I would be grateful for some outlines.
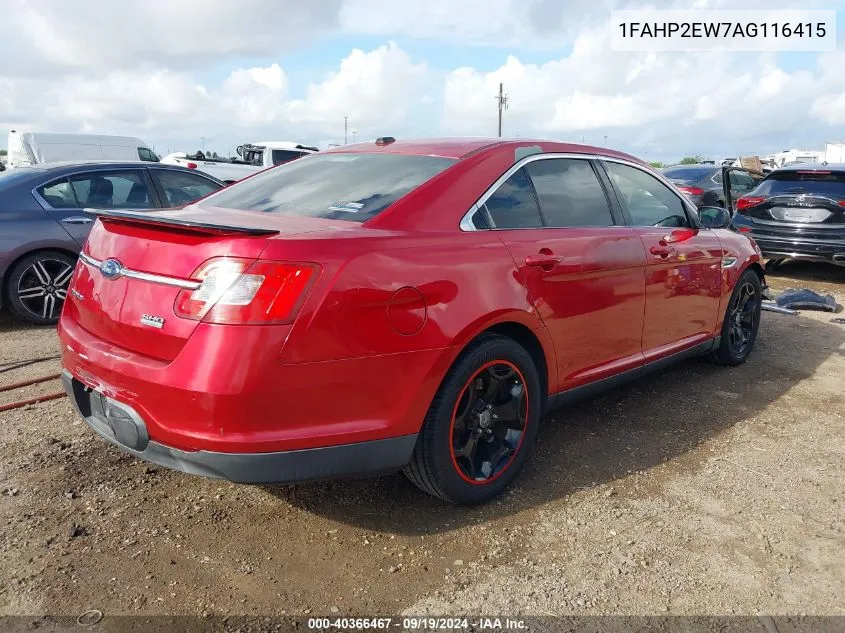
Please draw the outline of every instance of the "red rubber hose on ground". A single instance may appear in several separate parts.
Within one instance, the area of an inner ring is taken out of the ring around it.
[[[0,405],[0,412],[2,412],[23,407],[29,405],[60,398],[68,395],[63,391],[44,395],[26,400]]]
[[[0,387],[0,392],[4,392],[19,388],[52,380],[60,378],[60,373],[46,376],[10,384]]]

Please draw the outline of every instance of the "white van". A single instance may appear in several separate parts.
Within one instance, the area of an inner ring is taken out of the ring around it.
[[[159,162],[158,156],[140,139],[132,137],[100,135],[21,132],[13,130],[8,135],[7,156],[7,167],[11,168],[57,161],[138,161]]]

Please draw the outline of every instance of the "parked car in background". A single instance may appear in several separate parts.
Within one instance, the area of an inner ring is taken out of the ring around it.
[[[733,219],[734,226],[741,232],[753,237],[767,257],[778,262],[787,259],[799,259],[815,261],[826,261],[845,266],[845,164],[816,164],[801,163],[773,171],[754,189],[736,201],[737,212]]]
[[[20,132],[13,130],[8,134],[8,168],[12,168],[49,163],[73,161],[135,161],[158,162],[160,158],[139,138],[105,135]]]
[[[260,143],[243,145],[236,148],[241,159],[211,158],[200,152],[193,156],[182,153],[174,153],[163,158],[161,162],[198,170],[213,176],[228,184],[238,181],[259,171],[291,161],[306,155],[318,152],[317,148],[290,142],[278,142],[269,141]]]
[[[503,491],[529,457],[544,413],[551,407],[689,356],[708,354],[720,364],[737,365],[749,358],[759,326],[763,272],[754,242],[730,229],[727,211],[712,207],[697,209],[664,178],[640,161],[621,152],[552,141],[485,139],[395,141],[390,137],[311,155],[255,175],[182,210],[145,213],[107,209],[100,214],[83,251],[59,325],[66,391],[93,430],[131,455],[186,472],[252,483],[285,482],[402,470],[422,490],[455,503],[481,503]]]
[[[676,185],[696,206],[716,206],[732,210],[729,200],[735,200],[755,187],[764,178],[763,174],[741,168],[724,165],[709,165],[695,164],[674,166],[662,169],[663,175]],[[725,182],[729,185],[730,191],[726,191]]]
[[[16,168],[0,173],[0,305],[5,304],[16,317],[35,324],[55,324],[62,307],[77,256],[96,218],[82,209],[150,209],[182,206],[222,188],[225,184],[209,176],[178,167],[134,162],[130,163],[78,163]]]

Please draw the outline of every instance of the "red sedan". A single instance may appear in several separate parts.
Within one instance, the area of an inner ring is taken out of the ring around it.
[[[740,365],[750,354],[759,328],[763,269],[756,243],[733,230],[722,208],[695,209],[668,181],[637,159],[615,151],[549,141],[455,140],[397,141],[387,138],[308,156],[241,181],[180,211],[101,211],[76,267],[59,326],[66,388],[81,415],[98,434],[137,457],[182,471],[247,483],[287,482],[402,471],[421,489],[456,503],[482,503],[503,490],[516,476],[535,444],[541,417],[555,405],[690,356],[708,354],[720,364]]]

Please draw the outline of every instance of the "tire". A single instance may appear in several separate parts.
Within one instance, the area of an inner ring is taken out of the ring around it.
[[[736,366],[745,362],[750,355],[756,341],[759,328],[762,305],[762,284],[759,276],[753,270],[745,270],[736,283],[727,307],[721,332],[719,347],[712,352],[710,358],[715,363],[727,366]]]
[[[7,303],[13,315],[18,319],[37,325],[55,325],[60,315],[76,262],[75,258],[68,254],[58,251],[48,251],[44,250],[29,254],[20,260],[9,272],[5,286]]]
[[[511,339],[496,335],[485,335],[465,350],[454,363],[437,392],[427,413],[410,462],[404,471],[407,478],[423,491],[455,504],[470,505],[484,503],[501,493],[514,479],[530,455],[535,444],[544,405],[539,373],[531,355],[520,345]]]

